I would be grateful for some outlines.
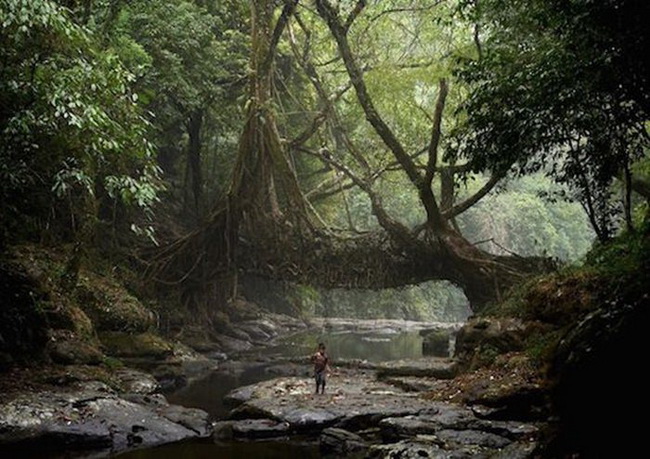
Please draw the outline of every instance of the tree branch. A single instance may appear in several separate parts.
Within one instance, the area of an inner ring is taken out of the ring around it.
[[[431,138],[428,149],[428,159],[425,176],[424,185],[430,187],[436,170],[438,159],[438,148],[441,136],[441,128],[442,116],[448,91],[448,87],[446,79],[442,78],[439,83],[439,92],[434,112],[432,124]]]
[[[345,31],[346,35],[354,21],[359,15],[366,6],[366,0],[358,0],[355,6],[346,19],[344,26]]]
[[[399,141],[377,111],[367,90],[362,71],[356,62],[349,46],[345,31],[336,11],[327,0],[317,0],[316,4],[319,13],[326,22],[336,41],[347,71],[356,92],[358,99],[367,119],[374,129],[402,166],[412,183],[419,186],[423,178]]]
[[[264,75],[267,74],[273,62],[275,55],[275,51],[285,27],[286,26],[291,15],[294,13],[298,0],[286,0],[281,14],[276,23],[269,46],[268,53],[260,69],[260,74]]]
[[[483,187],[473,195],[462,202],[454,206],[450,209],[444,212],[443,213],[443,217],[448,220],[453,218],[461,214],[474,205],[490,192],[496,185],[507,173],[503,172],[501,173],[494,173]]]

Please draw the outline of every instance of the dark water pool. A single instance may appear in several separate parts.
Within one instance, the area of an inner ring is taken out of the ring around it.
[[[284,440],[272,441],[244,442],[236,442],[217,444],[210,441],[199,442],[195,441],[130,452],[116,456],[122,459],[222,459],[245,459],[249,458],[270,459],[296,458],[303,459],[313,459],[321,457],[317,443],[313,440],[306,439],[304,440],[292,438],[291,441]]]

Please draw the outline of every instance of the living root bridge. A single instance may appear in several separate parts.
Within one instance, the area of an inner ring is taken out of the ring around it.
[[[534,257],[504,256],[495,256],[476,249],[461,238],[454,245],[444,240],[427,241],[421,238],[412,240],[408,246],[397,244],[383,232],[375,232],[351,238],[341,238],[325,234],[302,237],[285,227],[276,229],[283,241],[260,238],[241,240],[238,248],[240,252],[238,266],[246,273],[279,280],[290,281],[328,288],[370,289],[396,288],[434,280],[447,280],[463,289],[475,310],[481,309],[488,303],[499,299],[506,290],[529,275],[547,270],[553,266],[547,259]]]

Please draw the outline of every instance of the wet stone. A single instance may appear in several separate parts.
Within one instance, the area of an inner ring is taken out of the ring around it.
[[[336,457],[348,457],[353,454],[360,454],[368,450],[369,446],[367,442],[360,436],[356,434],[343,429],[335,428],[326,428],[321,434],[319,440],[320,450],[323,455],[332,455]]]
[[[462,430],[441,430],[436,433],[436,437],[442,441],[446,447],[456,447],[460,445],[465,446],[472,445],[495,449],[503,448],[512,442],[508,439],[492,433],[477,430],[466,429]]]
[[[280,422],[267,419],[256,419],[252,420],[246,420],[236,421],[231,424],[232,433],[234,438],[253,438],[257,439],[262,438],[269,438],[287,435],[290,430],[290,425],[286,422]]]

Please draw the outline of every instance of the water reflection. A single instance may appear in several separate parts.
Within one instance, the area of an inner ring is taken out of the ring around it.
[[[275,355],[292,357],[307,356],[314,352],[319,342],[324,342],[331,359],[335,363],[337,359],[359,359],[374,362],[422,357],[422,339],[417,332],[386,333],[366,333],[323,331],[311,331],[298,334],[286,339],[283,343],[259,352],[265,355]]]

